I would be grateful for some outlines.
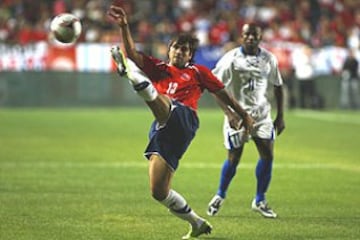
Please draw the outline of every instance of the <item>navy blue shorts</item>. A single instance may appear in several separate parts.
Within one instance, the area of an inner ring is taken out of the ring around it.
[[[149,135],[150,141],[145,151],[144,155],[149,159],[152,154],[159,154],[169,165],[174,171],[177,169],[180,159],[187,149],[195,135],[197,130],[199,126],[199,122],[198,118],[196,114],[191,108],[187,107],[176,101],[172,101],[173,106],[171,111],[170,116],[165,126],[159,127],[158,121],[154,121],[150,129]]]

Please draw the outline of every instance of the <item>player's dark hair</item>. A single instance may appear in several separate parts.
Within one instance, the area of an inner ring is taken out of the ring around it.
[[[194,62],[194,56],[199,44],[199,40],[196,37],[189,33],[180,33],[180,34],[174,37],[170,42],[168,46],[168,49],[175,43],[182,45],[187,44],[188,42],[191,55],[192,56],[189,62],[192,63]]]

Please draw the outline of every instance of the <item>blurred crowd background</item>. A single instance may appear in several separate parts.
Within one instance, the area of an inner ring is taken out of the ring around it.
[[[183,31],[190,31],[195,33],[201,41],[201,45],[212,45],[225,44],[232,41],[237,41],[241,27],[244,22],[253,21],[257,22],[264,28],[264,41],[280,40],[305,43],[312,47],[318,47],[330,45],[359,47],[360,21],[360,1],[356,0],[217,0],[119,0],[43,0],[39,1],[27,0],[0,0],[0,41],[8,43],[17,43],[24,44],[47,39],[50,20],[56,15],[65,12],[71,12],[80,18],[83,23],[84,30],[81,41],[86,42],[117,42],[119,33],[117,27],[110,23],[106,16],[106,11],[112,1],[124,7],[130,17],[131,27],[137,42],[146,44],[160,42],[166,43],[174,32]]]
[[[318,92],[314,79],[320,75],[333,80],[333,90],[341,88],[341,95],[353,95],[355,108],[360,108],[360,97],[357,90],[360,81],[358,75],[359,67],[350,63],[351,72],[357,72],[355,85],[344,83],[344,63],[348,55],[360,61],[360,0],[191,0],[37,0],[0,0],[0,43],[2,55],[0,66],[10,69],[24,68],[18,60],[21,53],[16,55],[6,50],[14,46],[26,46],[40,42],[50,42],[49,27],[52,18],[60,13],[71,12],[82,20],[83,32],[77,44],[90,44],[89,50],[84,51],[94,52],[94,44],[112,44],[120,42],[118,28],[105,14],[111,2],[123,7],[127,13],[134,39],[140,49],[159,58],[165,59],[167,54],[167,42],[177,32],[191,32],[199,38],[201,47],[196,59],[211,68],[225,51],[239,44],[239,36],[241,28],[245,22],[256,22],[263,28],[263,46],[273,51],[278,58],[280,68],[288,90],[289,105],[307,108],[323,108],[325,99]],[[108,69],[109,60],[84,64],[84,71],[92,70],[94,65]],[[23,62],[38,62],[41,66],[44,56],[38,53],[38,61],[25,56]],[[98,57],[104,51],[99,49]],[[300,99],[295,104],[295,98]],[[76,67],[79,71],[79,62]],[[348,78],[348,82],[354,78]],[[43,69],[48,67],[38,67]]]

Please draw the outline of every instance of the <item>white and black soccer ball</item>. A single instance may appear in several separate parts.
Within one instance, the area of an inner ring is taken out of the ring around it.
[[[53,18],[50,25],[50,29],[55,39],[60,42],[68,44],[69,43],[73,43],[78,39],[81,34],[82,28],[80,20],[75,16],[73,14],[67,13],[63,13],[58,15]]]

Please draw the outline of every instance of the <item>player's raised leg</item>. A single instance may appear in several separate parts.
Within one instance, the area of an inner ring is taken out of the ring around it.
[[[111,49],[111,54],[113,59],[117,65],[117,71],[120,77],[126,77],[129,81],[139,96],[143,98],[152,111],[155,118],[159,123],[161,125],[165,124],[170,114],[171,104],[170,100],[167,96],[159,94],[149,79],[141,69],[130,59],[126,58],[124,54],[118,46],[113,46]]]
[[[143,72],[139,67],[137,67],[135,63],[129,59],[127,59],[121,50],[118,46],[113,46],[111,49],[111,55],[117,66],[117,71],[121,78],[122,77],[126,76],[130,81],[135,91],[146,101],[151,101],[155,100],[158,95],[158,93],[147,76]]]

